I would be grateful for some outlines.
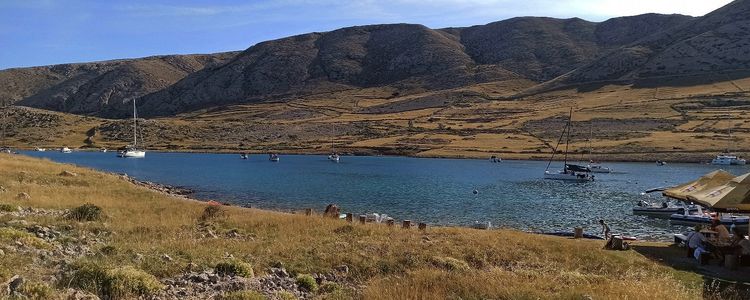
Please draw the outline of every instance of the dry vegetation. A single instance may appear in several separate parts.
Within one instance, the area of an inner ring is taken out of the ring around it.
[[[203,268],[218,267],[229,253],[244,265],[220,267],[245,274],[264,274],[273,266],[284,265],[293,275],[329,272],[342,264],[349,267],[344,279],[351,284],[342,292],[328,293],[326,287],[316,288],[316,298],[417,299],[510,299],[569,298],[688,299],[701,297],[703,281],[696,274],[675,270],[652,261],[634,251],[619,252],[601,250],[602,242],[542,236],[507,230],[482,231],[458,228],[429,228],[426,232],[374,225],[350,225],[344,221],[227,206],[221,207],[221,213],[205,211],[206,203],[175,198],[132,184],[113,175],[21,156],[0,155],[0,184],[6,190],[0,194],[0,203],[16,206],[55,209],[69,209],[89,203],[102,209],[99,221],[81,222],[62,217],[28,216],[25,222],[67,229],[78,234],[100,237],[103,242],[93,255],[86,255],[65,263],[75,267],[93,269],[122,290],[147,293],[161,286],[149,277],[164,278],[182,273],[191,262]],[[48,295],[58,294],[73,281],[57,282],[49,279],[62,267],[19,252],[7,251],[0,259],[0,278],[4,281],[14,274],[21,274],[30,282],[53,288]],[[25,231],[8,214],[2,214],[0,237],[6,243],[18,240],[36,247],[47,247],[46,243],[28,235],[8,233]],[[220,238],[207,238],[201,228],[211,227]],[[76,173],[75,177],[58,176],[64,169]],[[240,237],[224,238],[229,231],[240,232]],[[29,193],[30,199],[17,198],[17,193]],[[81,288],[96,289],[82,283]],[[239,296],[232,292],[226,299]],[[166,253],[172,260],[161,259]],[[136,286],[128,280],[138,280]]]

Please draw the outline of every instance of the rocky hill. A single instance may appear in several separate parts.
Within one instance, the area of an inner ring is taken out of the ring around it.
[[[0,100],[3,104],[16,103],[21,105],[76,114],[95,115],[104,115],[114,117],[124,117],[129,114],[122,114],[129,106],[130,100],[160,90],[209,65],[218,64],[233,56],[234,52],[203,55],[172,55],[89,63],[67,64],[39,67],[11,69],[0,71]]]
[[[635,41],[646,33],[660,32],[681,26],[694,19],[688,16],[647,14],[638,16],[618,18],[599,23],[576,19],[561,19],[530,17],[515,18],[485,25],[462,28],[431,29],[421,25],[397,24],[350,27],[323,33],[311,33],[260,43],[244,51],[209,55],[164,56],[106,62],[14,69],[0,71],[0,98],[3,102],[72,113],[117,118],[129,116],[129,99],[138,99],[139,111],[143,116],[168,116],[201,109],[235,104],[290,100],[317,94],[384,86],[396,96],[462,87],[483,83],[523,80],[535,84],[558,77]]]
[[[683,22],[666,30],[652,34],[618,49],[605,56],[577,69],[554,83],[575,84],[585,82],[614,80],[635,82],[651,78],[669,76],[693,76],[713,81],[715,76],[722,79],[750,77],[750,0],[737,0],[702,17]],[[694,80],[685,85],[695,84]]]

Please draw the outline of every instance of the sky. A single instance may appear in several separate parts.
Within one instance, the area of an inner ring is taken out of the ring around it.
[[[140,57],[164,54],[210,53],[245,49],[259,42],[303,33],[328,31],[347,26],[388,23],[418,23],[432,28],[459,27],[483,24],[519,16],[542,16],[562,18],[578,17],[591,21],[602,21],[612,17],[650,13],[681,14],[701,16],[732,1],[729,0],[391,0],[317,0],[267,0],[245,1],[218,0],[210,1],[186,0],[133,0],[127,1],[105,0],[0,0],[0,69],[19,67]]]

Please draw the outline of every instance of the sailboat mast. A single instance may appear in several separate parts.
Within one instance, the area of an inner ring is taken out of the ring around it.
[[[133,131],[134,141],[133,148],[137,149],[137,121],[136,102],[134,98],[133,100]]]
[[[569,119],[566,125],[567,132],[566,133],[566,142],[564,158],[564,169],[562,170],[567,170],[567,160],[569,144],[571,127],[572,115],[572,107],[571,107],[569,115]]]

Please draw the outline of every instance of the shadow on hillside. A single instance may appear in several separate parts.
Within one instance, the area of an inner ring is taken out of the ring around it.
[[[742,79],[750,77],[750,70],[743,70],[741,71],[732,71],[720,73],[708,73],[680,76],[660,77],[656,77],[640,79],[636,80],[633,84],[632,88],[645,88],[668,87],[684,87],[708,84],[719,82],[724,82],[734,80]],[[750,87],[741,87],[745,89],[750,88]]]
[[[695,259],[687,257],[685,249],[674,245],[666,246],[638,245],[633,245],[632,249],[641,254],[664,265],[671,267],[677,270],[694,273],[702,276],[703,282],[703,297],[706,299],[750,299],[750,266],[741,266],[736,270],[730,270],[721,265],[715,258],[706,265],[699,265]]]

